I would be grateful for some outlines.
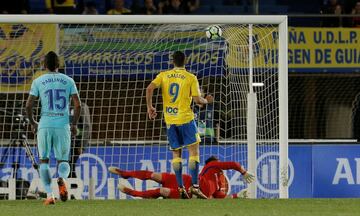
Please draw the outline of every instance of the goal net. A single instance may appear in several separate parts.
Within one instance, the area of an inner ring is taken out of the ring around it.
[[[156,182],[131,179],[122,179],[107,172],[107,167],[116,166],[125,170],[149,170],[157,172],[172,172],[171,161],[172,156],[167,144],[166,127],[162,114],[162,100],[160,92],[156,90],[153,101],[159,113],[157,119],[153,121],[147,118],[146,110],[145,89],[158,72],[172,68],[171,55],[174,51],[181,50],[187,55],[186,69],[198,77],[201,89],[204,95],[210,94],[214,96],[214,103],[202,107],[192,104],[202,139],[200,147],[201,166],[208,157],[214,155],[222,161],[238,161],[251,172],[256,174],[257,182],[251,185],[243,184],[241,174],[233,171],[225,171],[228,182],[228,194],[236,193],[246,188],[251,191],[253,197],[270,198],[287,197],[287,146],[287,88],[286,35],[286,17],[275,17],[274,21],[254,17],[247,19],[236,17],[238,23],[223,17],[217,21],[214,16],[211,20],[195,19],[190,22],[190,17],[170,17],[170,23],[161,17],[145,16],[126,17],[121,23],[115,23],[107,18],[101,23],[101,15],[95,24],[77,24],[78,17],[65,23],[51,24],[0,24],[6,43],[2,45],[5,52],[0,54],[1,74],[0,115],[1,127],[0,134],[1,166],[0,179],[5,182],[13,177],[31,183],[30,192],[41,186],[36,170],[32,167],[30,154],[26,154],[25,148],[28,144],[33,155],[37,156],[34,138],[27,125],[23,109],[31,81],[45,72],[41,64],[43,56],[50,50],[56,50],[61,57],[60,71],[73,78],[77,84],[84,110],[79,124],[80,132],[73,141],[72,158],[74,165],[69,182],[73,182],[76,187],[71,186],[76,199],[91,198],[99,199],[130,198],[118,191],[116,187],[119,182],[137,190],[143,190],[158,186]],[[220,39],[213,40],[206,38],[205,29],[211,24],[218,24],[223,33]],[[187,162],[188,154],[186,149],[183,155],[184,173],[187,173]],[[56,161],[51,161],[53,177],[56,177]],[[90,21],[85,17],[81,23],[94,23],[90,15]],[[33,112],[40,114],[39,105]],[[25,189],[17,194],[26,193]],[[278,29],[283,20],[282,29]]]

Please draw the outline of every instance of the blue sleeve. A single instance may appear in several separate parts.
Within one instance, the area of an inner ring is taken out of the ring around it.
[[[78,94],[78,92],[75,82],[72,80],[70,88],[70,95]]]
[[[37,97],[39,96],[39,90],[35,80],[33,80],[29,94]]]

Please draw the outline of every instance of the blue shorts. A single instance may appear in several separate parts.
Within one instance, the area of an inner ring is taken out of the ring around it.
[[[194,120],[193,120],[188,123],[180,125],[168,125],[167,128],[167,133],[168,139],[170,146],[170,150],[175,150],[180,149],[187,146],[198,143],[201,141],[197,128],[196,124]]]
[[[59,160],[68,161],[69,159],[70,147],[71,141],[71,137],[70,128],[40,128],[37,134],[37,137],[39,156],[40,159],[49,159],[52,147],[54,150],[54,152],[56,160],[61,161]]]

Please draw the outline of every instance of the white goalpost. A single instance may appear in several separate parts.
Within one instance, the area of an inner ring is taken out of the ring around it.
[[[247,188],[251,198],[288,198],[289,177],[288,168],[288,109],[287,16],[170,16],[126,15],[116,16],[94,15],[1,15],[0,20],[0,47],[3,51],[0,55],[1,76],[0,91],[0,149],[1,165],[0,180],[9,182],[14,189],[14,178],[33,182],[38,176],[23,148],[22,134],[26,135],[33,154],[37,155],[34,138],[26,126],[26,119],[16,120],[24,115],[23,108],[32,80],[44,73],[41,61],[45,53],[55,49],[61,56],[60,71],[74,78],[79,90],[81,100],[89,107],[92,130],[85,146],[81,146],[83,153],[74,164],[77,179],[79,199],[117,199],[130,198],[116,190],[116,184],[120,182],[139,191],[156,186],[153,182],[121,179],[107,172],[107,166],[116,166],[126,170],[146,169],[158,172],[171,172],[171,152],[167,149],[166,127],[163,122],[160,92],[155,93],[154,99],[159,115],[155,121],[148,120],[146,113],[145,88],[158,72],[171,68],[171,53],[177,50],[184,51],[187,57],[186,68],[197,76],[203,93],[214,95],[214,104],[204,107],[193,106],[202,139],[200,147],[201,166],[209,156],[215,155],[224,161],[237,161],[256,176],[256,182],[249,185],[242,183],[240,174],[226,170],[228,181],[228,193],[235,193]],[[223,32],[221,39],[211,40],[206,37],[205,30],[208,26],[217,24]],[[11,194],[10,190],[0,188],[0,192]],[[30,189],[42,186],[34,183]],[[188,162],[184,160],[184,173]],[[57,168],[52,161],[53,171]],[[38,107],[34,112],[40,114]]]

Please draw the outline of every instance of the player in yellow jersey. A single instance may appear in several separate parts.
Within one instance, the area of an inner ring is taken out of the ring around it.
[[[199,84],[196,76],[185,70],[185,54],[177,50],[173,55],[174,68],[170,70],[159,73],[157,76],[149,85],[146,92],[147,108],[148,115],[150,119],[155,119],[157,115],[156,109],[153,107],[152,102],[153,91],[157,88],[161,88],[162,90],[164,116],[167,127],[167,133],[168,139],[173,155],[172,165],[175,172],[180,194],[182,198],[189,198],[188,193],[184,187],[182,177],[182,148],[188,147],[189,153],[189,171],[192,177],[192,187],[190,187],[189,192],[200,198],[207,198],[201,191],[199,187],[198,180],[199,165],[200,161],[199,154],[199,148],[200,138],[194,118],[194,114],[191,108],[192,99],[198,104],[205,104],[212,103],[213,98],[210,94],[205,98],[202,97],[199,89]]]

